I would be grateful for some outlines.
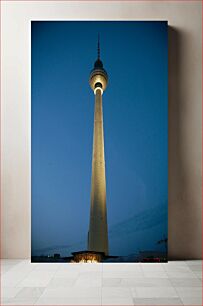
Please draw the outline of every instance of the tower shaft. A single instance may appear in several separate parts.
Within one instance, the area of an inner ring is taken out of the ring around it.
[[[93,152],[92,161],[92,169],[91,192],[91,197],[90,220],[88,238],[88,250],[92,251],[103,252],[108,256],[108,234],[107,223],[106,200],[106,187],[105,166],[104,143],[103,119],[102,102],[102,90],[99,88],[95,88],[95,99],[94,122]]]

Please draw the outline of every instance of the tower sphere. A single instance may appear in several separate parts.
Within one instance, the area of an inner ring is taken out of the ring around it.
[[[103,91],[106,89],[108,81],[108,77],[107,73],[103,67],[103,65],[102,61],[98,58],[94,65],[94,67],[90,74],[89,81],[90,86],[93,91],[98,87],[102,89]]]

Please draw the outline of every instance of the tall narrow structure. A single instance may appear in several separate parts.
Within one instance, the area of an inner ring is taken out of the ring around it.
[[[90,86],[94,93],[95,97],[94,120],[93,152],[92,159],[92,169],[91,192],[91,197],[90,220],[88,236],[88,251],[103,252],[108,256],[108,233],[107,220],[106,197],[106,187],[105,166],[104,143],[103,121],[102,100],[102,95],[106,88],[108,81],[108,76],[106,71],[104,70],[102,61],[100,59],[100,47],[99,36],[98,39],[98,57],[90,74],[89,82]]]

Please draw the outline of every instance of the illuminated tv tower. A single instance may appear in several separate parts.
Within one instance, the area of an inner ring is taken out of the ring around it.
[[[108,232],[107,219],[106,196],[106,188],[105,165],[104,142],[103,120],[102,101],[102,96],[107,86],[108,80],[108,76],[106,71],[104,70],[102,61],[100,59],[100,42],[98,36],[98,57],[95,62],[94,67],[90,74],[89,81],[90,86],[93,91],[95,96],[94,117],[94,129],[93,144],[92,167],[91,192],[91,196],[90,219],[88,237],[88,251],[102,252],[108,255]]]

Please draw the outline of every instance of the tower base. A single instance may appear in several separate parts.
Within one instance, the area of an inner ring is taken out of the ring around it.
[[[84,251],[72,252],[72,254],[73,256],[67,258],[68,260],[68,262],[75,263],[97,263],[104,262],[109,259],[112,258],[117,258],[117,256],[106,256],[104,252],[91,251],[85,250]]]

